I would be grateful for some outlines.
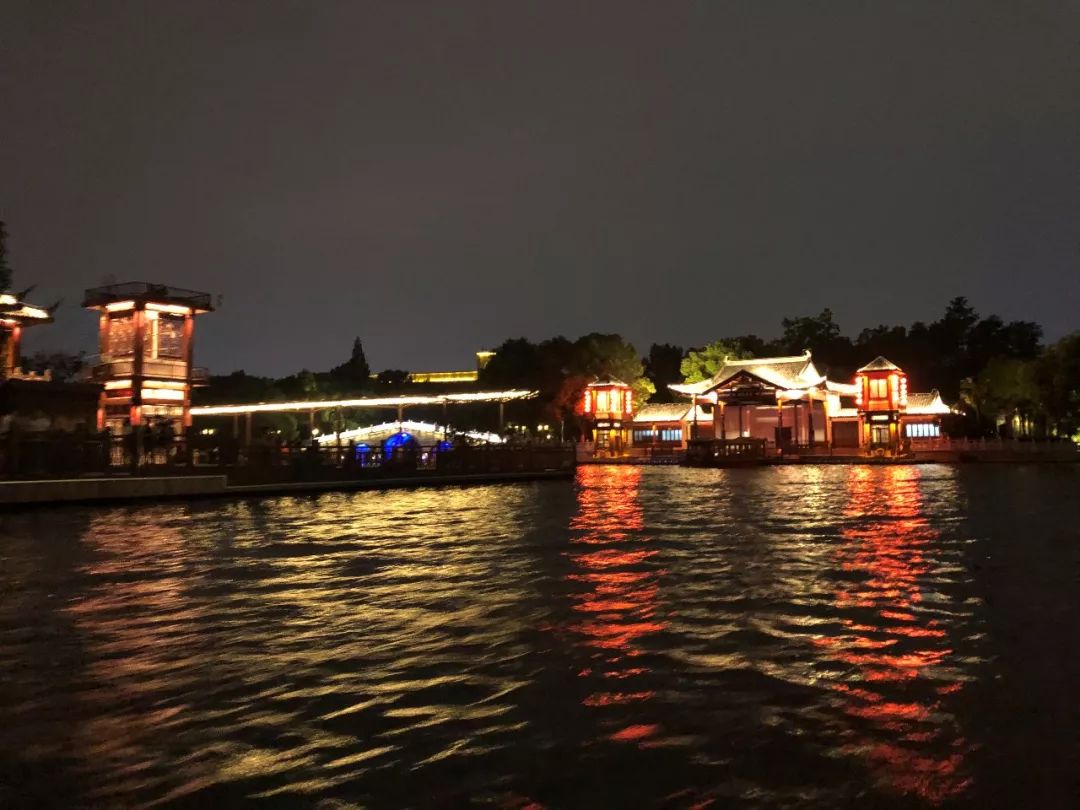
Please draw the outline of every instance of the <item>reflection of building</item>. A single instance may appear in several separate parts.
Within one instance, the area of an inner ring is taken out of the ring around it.
[[[6,292],[0,294],[0,381],[14,379],[41,379],[36,375],[23,373],[21,369],[21,341],[23,328],[52,321],[52,314],[47,310],[21,301],[18,296]]]
[[[643,722],[642,705],[655,697],[647,678],[649,671],[644,655],[649,637],[664,630],[665,623],[659,615],[659,582],[654,558],[657,554],[643,533],[644,517],[639,497],[641,470],[630,465],[611,468],[590,467],[582,471],[578,513],[571,524],[573,536],[568,556],[573,568],[568,578],[581,587],[573,596],[573,609],[578,618],[573,628],[587,665],[578,673],[591,688],[583,704],[601,713],[602,722],[608,725],[611,741],[636,744],[658,733],[658,724]]]
[[[100,364],[93,369],[94,379],[104,385],[98,417],[99,426],[119,432],[126,426],[164,420],[170,422],[177,432],[190,424],[191,388],[206,377],[197,374],[192,362],[194,317],[213,310],[209,294],[161,285],[133,282],[86,290],[83,307],[100,311]]]
[[[969,607],[949,600],[947,565],[942,555],[940,535],[927,516],[921,469],[906,465],[881,468],[851,467],[848,476],[849,499],[843,511],[848,522],[842,532],[837,570],[843,573],[835,591],[833,613],[843,630],[817,636],[814,643],[836,661],[843,675],[826,681],[837,694],[845,722],[846,751],[865,759],[879,780],[901,795],[913,795],[934,805],[964,795],[969,783],[964,764],[970,749],[950,708],[954,697],[971,677],[966,658],[954,649],[959,640],[970,636],[963,624],[969,616]]]
[[[582,414],[590,421],[593,433],[593,440],[596,453],[620,455],[629,442],[627,423],[633,412],[633,398],[630,386],[618,380],[608,380],[592,382],[584,389],[580,406]]]

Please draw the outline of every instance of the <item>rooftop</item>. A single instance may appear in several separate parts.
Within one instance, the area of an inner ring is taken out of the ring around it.
[[[806,351],[803,355],[737,360],[726,360],[724,364],[711,379],[689,384],[678,384],[669,386],[674,392],[690,395],[700,395],[712,390],[739,374],[745,372],[781,389],[801,389],[821,385],[825,380],[813,364],[810,353]]]
[[[20,299],[20,295],[5,292],[0,294],[0,320],[25,325],[37,323],[47,323],[53,320],[51,310],[31,305]]]
[[[196,311],[208,312],[213,310],[211,294],[167,285],[144,282],[125,282],[87,289],[84,294],[83,306],[89,308],[97,308],[124,301],[147,302],[187,306]]]
[[[900,368],[882,356],[878,356],[868,364],[858,369],[858,372],[885,371],[901,371]]]

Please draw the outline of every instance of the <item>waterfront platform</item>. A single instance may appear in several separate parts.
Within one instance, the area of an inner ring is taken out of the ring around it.
[[[53,479],[18,481],[0,481],[0,506],[54,505],[69,503],[118,502],[213,497],[314,493],[335,491],[382,490],[439,486],[463,486],[545,480],[570,479],[574,473],[572,469],[555,470],[509,471],[480,473],[427,473],[379,478],[278,481],[248,484],[230,485],[225,475],[138,476],[109,478]]]
[[[846,448],[830,448],[826,445],[791,447],[781,452],[759,439],[741,444],[703,441],[693,443],[690,455],[684,450],[666,450],[662,452],[631,452],[616,456],[590,456],[579,454],[577,464],[673,465],[727,468],[803,464],[832,465],[930,464],[997,463],[1012,464],[1080,462],[1080,450],[1069,441],[942,440],[916,447],[911,454],[899,457],[877,456]],[[714,445],[725,445],[726,452],[714,453]]]
[[[457,486],[533,480],[568,479],[574,475],[575,463],[572,446],[555,444],[514,446],[506,445],[441,449],[418,447],[388,453],[344,447],[315,447],[297,451],[272,446],[222,447],[211,453],[176,442],[136,453],[124,446],[76,445],[39,442],[0,448],[0,478],[0,505],[45,504],[141,500],[439,486]]]

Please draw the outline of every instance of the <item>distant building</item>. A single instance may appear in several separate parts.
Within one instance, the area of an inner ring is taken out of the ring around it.
[[[430,384],[475,383],[479,381],[479,372],[483,370],[495,353],[491,351],[476,351],[476,369],[449,371],[428,371],[408,372],[406,378],[407,383]],[[378,379],[378,373],[371,373],[371,379]]]
[[[884,358],[877,358],[859,370],[852,384],[828,380],[815,366],[809,351],[801,355],[727,361],[711,378],[694,383],[670,385],[670,389],[690,400],[671,404],[644,404],[635,409],[625,407],[622,391],[629,395],[629,387],[619,382],[596,382],[584,390],[582,412],[592,425],[597,455],[684,450],[691,440],[755,440],[773,451],[790,452],[843,448],[891,456],[941,436],[941,418],[951,411],[937,392],[908,393],[906,373]]]

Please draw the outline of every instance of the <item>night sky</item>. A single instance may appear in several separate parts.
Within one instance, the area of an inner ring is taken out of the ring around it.
[[[30,330],[26,349],[95,350],[95,318],[78,308],[83,288],[109,281],[159,281],[221,294],[222,307],[199,321],[196,360],[219,374],[242,368],[267,375],[328,368],[346,359],[354,334],[362,337],[372,368],[447,369],[471,366],[474,351],[512,337],[621,331],[644,353],[652,341],[691,345],[742,332],[777,335],[782,316],[813,314],[828,306],[849,335],[871,325],[935,319],[951,296],[967,295],[980,312],[1040,321],[1052,339],[1080,325],[1080,2],[744,2],[612,3],[420,2],[342,3],[0,0],[0,216],[8,225],[16,289],[37,281],[36,303],[65,298],[55,326]]]

